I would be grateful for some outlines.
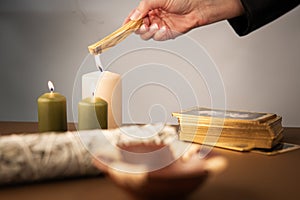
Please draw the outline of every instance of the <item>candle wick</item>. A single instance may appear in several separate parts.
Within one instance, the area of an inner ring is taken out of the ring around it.
[[[52,89],[51,87],[50,92],[53,93],[54,91],[53,87]]]
[[[103,72],[103,70],[101,66],[99,64],[98,66],[98,70],[99,68],[100,72]]]

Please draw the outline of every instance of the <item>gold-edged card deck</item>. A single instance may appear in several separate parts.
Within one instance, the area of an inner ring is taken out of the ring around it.
[[[242,151],[247,151],[258,148],[263,149],[270,149],[279,144],[283,137],[282,119],[281,117],[271,113],[265,113],[242,111],[222,110],[199,107],[195,107],[184,111],[173,113],[173,116],[177,117],[180,125],[179,138],[181,140],[230,149]]]

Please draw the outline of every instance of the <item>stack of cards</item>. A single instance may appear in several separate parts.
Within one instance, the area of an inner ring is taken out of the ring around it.
[[[236,150],[243,151],[248,151],[255,148],[270,149],[279,144],[283,137],[283,130],[281,122],[282,118],[276,114],[251,112],[222,110],[206,108],[196,107],[185,111],[173,113],[173,116],[177,117],[180,125],[179,136],[180,140],[188,141],[203,144]]]

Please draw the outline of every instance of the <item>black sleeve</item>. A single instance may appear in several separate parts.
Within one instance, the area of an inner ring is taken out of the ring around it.
[[[239,36],[243,36],[253,31],[274,20],[299,5],[300,0],[240,0],[243,6],[245,11],[245,15],[228,20],[230,24]]]

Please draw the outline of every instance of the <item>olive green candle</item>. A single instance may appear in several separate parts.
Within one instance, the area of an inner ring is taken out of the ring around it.
[[[108,105],[106,101],[98,97],[90,97],[86,98],[79,102],[78,107],[78,129],[80,130],[101,129],[107,129],[107,121]]]
[[[50,92],[44,94],[38,98],[38,128],[40,132],[48,132],[53,131],[62,132],[67,130],[67,124],[66,103],[66,98],[62,95],[58,93],[54,93],[54,87],[51,81],[49,81],[48,84]]]

